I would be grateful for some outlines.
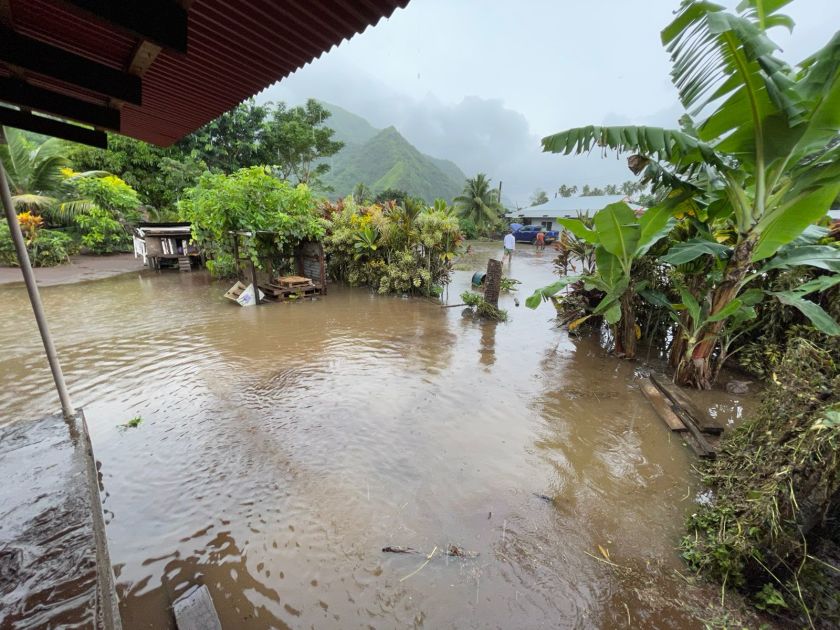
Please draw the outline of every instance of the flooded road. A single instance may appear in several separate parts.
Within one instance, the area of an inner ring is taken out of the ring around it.
[[[228,285],[211,281],[206,275],[143,272],[85,284],[44,288],[43,297],[75,405],[84,407],[101,470],[108,536],[126,629],[171,627],[170,601],[197,582],[207,584],[225,628],[570,627],[702,627],[677,603],[688,598],[673,576],[682,566],[675,550],[697,489],[690,451],[667,430],[638,391],[633,364],[612,359],[593,341],[573,340],[554,328],[553,309],[526,310],[523,300],[531,290],[552,280],[552,256],[521,245],[508,275],[522,281],[519,309],[506,294],[499,305],[511,314],[508,324],[480,323],[426,300],[379,296],[362,289],[335,287],[320,301],[241,308],[221,297]],[[0,422],[20,421],[54,411],[57,402],[23,288],[0,288]],[[472,271],[458,271],[449,290],[450,304],[468,287]],[[450,544],[478,554],[474,559],[442,556]],[[423,555],[382,553],[386,545],[413,547]],[[120,426],[137,415],[143,420],[135,429]],[[601,547],[618,567],[603,562]]]

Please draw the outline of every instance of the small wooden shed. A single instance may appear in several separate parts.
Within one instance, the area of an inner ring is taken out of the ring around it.
[[[134,241],[134,251],[135,257],[142,256],[144,264],[148,265],[150,269],[160,269],[164,266],[177,266],[180,271],[187,272],[191,271],[193,265],[202,265],[203,259],[196,245],[191,243],[192,237],[190,223],[142,223],[135,228]]]
[[[243,253],[243,239],[251,240],[260,236],[270,237],[275,233],[267,231],[262,231],[254,233],[246,231],[230,232],[237,269],[238,280],[251,283],[265,294],[269,300],[283,300],[327,294],[326,258],[322,243],[315,241],[300,241],[295,245],[293,255],[280,268],[276,268],[268,258],[263,259],[263,270],[258,270],[252,259]],[[260,294],[256,293],[256,303],[261,304]],[[295,276],[279,274],[294,272]],[[231,299],[237,299],[232,294]]]

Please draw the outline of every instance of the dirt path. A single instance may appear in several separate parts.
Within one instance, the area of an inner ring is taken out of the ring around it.
[[[143,270],[144,266],[141,258],[134,258],[134,254],[119,254],[108,256],[91,256],[81,255],[71,257],[70,262],[56,267],[40,268],[34,269],[37,282],[41,286],[61,285],[100,279],[131,272]],[[20,269],[15,267],[0,267],[0,285],[23,283],[23,278]]]

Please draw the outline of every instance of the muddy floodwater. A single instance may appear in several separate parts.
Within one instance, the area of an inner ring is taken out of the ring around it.
[[[554,327],[553,308],[525,309],[524,296],[552,279],[552,255],[521,246],[508,274],[522,281],[519,309],[508,294],[501,299],[511,318],[506,324],[480,323],[427,300],[377,296],[365,290],[335,286],[319,301],[241,308],[221,297],[227,287],[203,274],[141,272],[88,283],[44,288],[42,294],[75,404],[84,407],[101,472],[108,539],[126,628],[172,628],[171,601],[194,583],[207,584],[225,628],[535,628],[702,627],[702,622],[684,606],[693,596],[674,570],[685,571],[676,551],[685,515],[694,508],[699,486],[692,453],[666,429],[638,390],[634,364],[608,357],[595,341],[573,340]],[[57,402],[24,290],[20,286],[0,288],[0,422],[23,422],[57,410]],[[471,271],[460,270],[449,288],[450,304],[469,286]],[[723,418],[741,413],[738,401],[721,400],[714,411]],[[418,554],[384,554],[385,546],[412,547]],[[466,557],[441,555],[451,544],[468,553]],[[138,415],[143,419],[136,429],[120,426]]]

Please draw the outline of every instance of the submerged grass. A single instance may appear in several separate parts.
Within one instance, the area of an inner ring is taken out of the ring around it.
[[[731,587],[748,593],[759,609],[805,626],[836,627],[840,622],[840,576],[833,558],[837,548],[840,502],[840,342],[824,340],[819,344],[800,338],[791,341],[756,416],[724,440],[718,459],[707,466],[705,479],[717,496],[712,505],[700,507],[688,520],[690,534],[682,540],[682,555],[694,569],[721,582],[721,597]]]

